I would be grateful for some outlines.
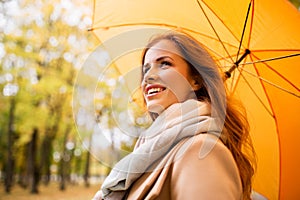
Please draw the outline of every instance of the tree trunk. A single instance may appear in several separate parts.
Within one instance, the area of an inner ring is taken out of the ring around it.
[[[52,146],[53,140],[55,139],[56,133],[58,129],[58,122],[52,127],[47,129],[45,135],[43,139],[42,145],[41,154],[40,164],[41,174],[43,174],[43,181],[45,185],[48,185],[50,181],[51,172],[50,167],[51,166]]]
[[[41,173],[43,176],[43,181],[45,185],[48,185],[50,181],[51,171],[50,169],[51,163],[52,144],[56,136],[56,134],[59,128],[59,124],[61,119],[61,111],[62,113],[61,107],[57,107],[59,108],[51,114],[50,119],[55,112],[56,114],[55,123],[51,126],[46,129],[44,138],[42,144],[41,156],[40,165]]]
[[[89,139],[89,145],[88,150],[86,156],[85,170],[84,177],[85,186],[88,187],[90,186],[89,182],[90,172],[89,173],[90,167],[90,153],[92,146],[92,133]]]
[[[87,151],[86,160],[85,169],[84,178],[85,186],[88,187],[89,187],[89,179],[90,173],[89,175],[90,161],[90,153],[91,152]]]
[[[43,175],[43,183],[46,185],[48,185],[50,181],[50,176],[51,174],[50,169],[51,157],[52,139],[48,136],[46,135],[43,139],[41,149],[40,169],[41,175]]]
[[[38,192],[39,172],[39,168],[38,168],[36,159],[37,157],[37,143],[38,133],[38,129],[35,128],[33,131],[32,136],[32,138],[28,145],[28,172],[30,179],[29,177],[31,187],[30,192],[34,194],[37,194]]]
[[[7,159],[5,173],[5,189],[6,193],[10,193],[13,181],[14,163],[13,152],[14,134],[14,127],[13,129],[15,117],[14,115],[15,113],[15,105],[16,107],[15,97],[11,97],[9,115],[8,127],[7,154]]]
[[[60,190],[65,190],[66,186],[65,184],[66,180],[66,166],[70,160],[70,156],[67,151],[66,145],[68,140],[69,133],[71,128],[70,125],[68,125],[65,132],[64,136],[63,145],[63,149],[62,156],[60,162],[60,168],[59,168],[61,180],[60,181]]]
[[[81,176],[82,162],[82,158],[81,154],[82,156],[81,151],[79,155],[75,155],[75,161],[74,172],[76,175],[76,179],[74,181],[75,184],[79,183],[78,182],[78,177]]]
[[[26,189],[28,186],[28,179],[27,166],[28,160],[27,162],[28,158],[27,160],[28,151],[26,151],[27,149],[27,145],[25,145],[25,149],[26,149],[23,153],[22,157],[23,157],[21,165],[20,170],[19,176],[18,183],[22,188]]]
[[[62,157],[60,161],[59,169],[60,179],[60,184],[59,189],[63,191],[64,190],[66,189],[65,182],[65,168],[64,164],[65,166],[64,156],[65,156],[63,152]]]

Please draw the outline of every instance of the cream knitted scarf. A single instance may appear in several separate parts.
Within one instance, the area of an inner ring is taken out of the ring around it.
[[[176,103],[167,108],[140,137],[137,143],[136,147],[132,153],[125,157],[116,164],[102,185],[101,190],[101,195],[103,199],[113,200],[122,199],[126,192],[133,182],[139,178],[144,172],[148,172],[155,169],[154,163],[160,159],[169,152],[169,150],[181,140],[188,137],[191,137],[197,134],[206,133],[210,133],[219,136],[221,131],[220,126],[217,126],[215,119],[210,116],[210,105],[207,103],[194,100],[188,100],[182,103]],[[159,167],[164,166],[160,162]],[[99,199],[96,194],[95,199]]]

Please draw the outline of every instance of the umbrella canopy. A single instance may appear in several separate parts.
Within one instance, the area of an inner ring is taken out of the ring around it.
[[[150,27],[160,27],[166,29],[175,29],[188,33],[198,39],[210,52],[226,75],[228,87],[246,106],[251,128],[251,133],[258,160],[258,166],[254,182],[254,190],[271,199],[295,199],[300,196],[298,185],[300,178],[300,157],[298,156],[300,136],[298,126],[300,110],[300,64],[300,14],[289,2],[282,0],[225,0],[221,1],[213,0],[194,0],[182,1],[166,0],[162,1],[158,0],[94,0],[94,14],[92,30],[104,44],[111,39],[132,30]],[[140,65],[139,51],[132,51],[123,58],[117,59],[116,66],[122,74],[128,73],[131,69]],[[146,44],[147,37],[156,32],[151,30],[144,34],[128,35],[127,40],[119,43],[119,47],[132,45],[132,43]],[[108,46],[109,51],[112,55],[116,49]],[[135,81],[139,81],[138,77]]]

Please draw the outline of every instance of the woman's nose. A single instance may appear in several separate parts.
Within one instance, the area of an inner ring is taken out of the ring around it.
[[[154,67],[150,67],[150,68],[144,76],[144,81],[147,83],[151,82],[150,83],[156,80],[157,80],[158,76],[158,72],[156,68],[157,67],[152,66]]]

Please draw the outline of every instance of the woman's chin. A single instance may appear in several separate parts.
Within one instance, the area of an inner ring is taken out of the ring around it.
[[[162,105],[158,103],[154,103],[155,102],[151,103],[147,103],[147,108],[149,112],[160,114],[165,110],[165,106]]]

